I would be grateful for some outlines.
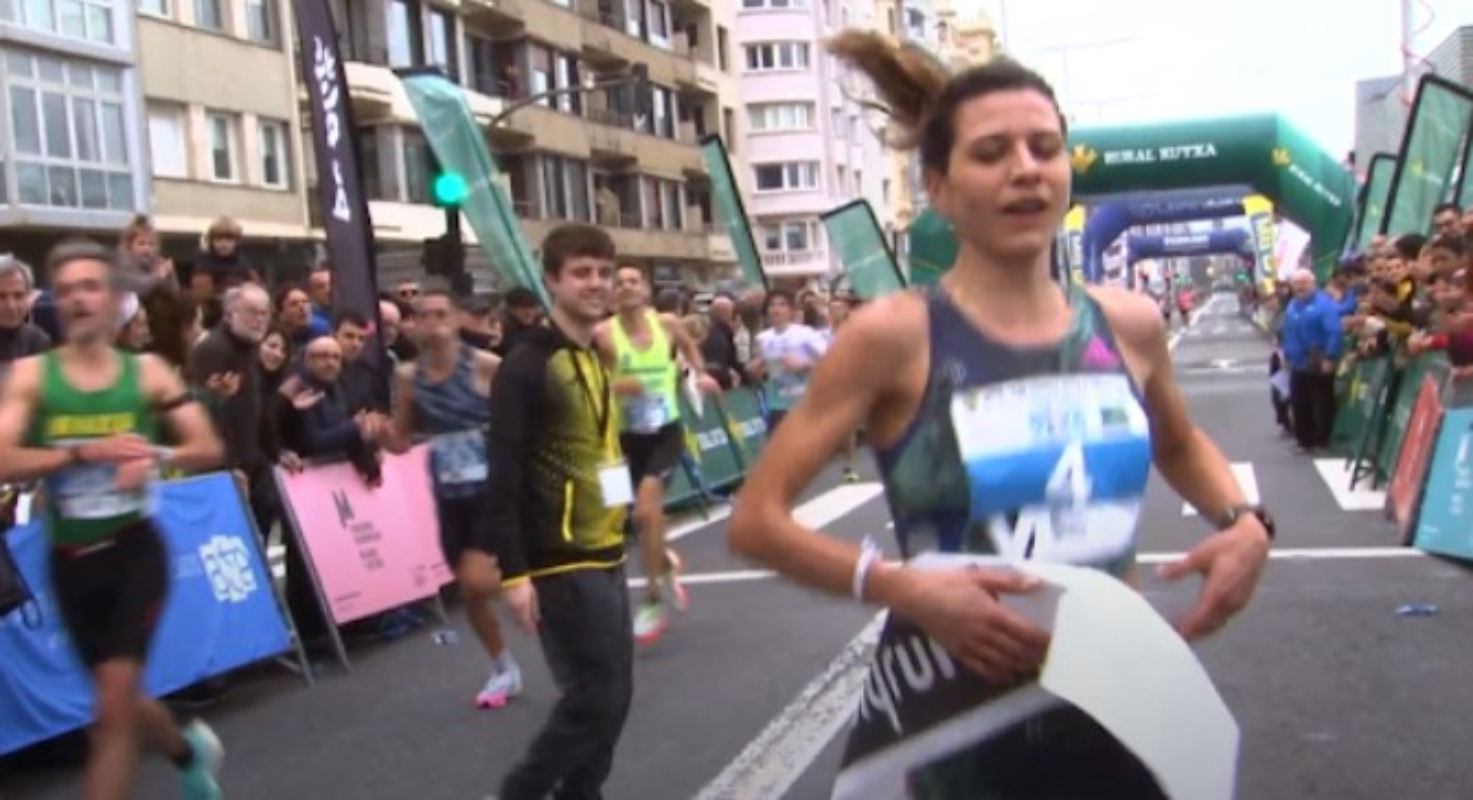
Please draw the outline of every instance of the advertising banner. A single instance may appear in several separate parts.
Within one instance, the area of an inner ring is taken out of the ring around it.
[[[830,245],[838,255],[854,292],[864,300],[872,300],[887,294],[904,289],[906,284],[884,235],[867,201],[861,199],[853,201],[822,215]]]
[[[1461,161],[1463,139],[1469,128],[1470,117],[1473,113],[1473,96],[1467,89],[1432,74],[1421,79],[1402,143],[1380,231],[1394,236],[1409,233],[1425,233],[1430,229],[1433,209],[1451,193],[1454,174]]]
[[[726,415],[727,433],[730,439],[738,444],[744,468],[748,468],[759,458],[767,433],[761,405],[754,389],[746,387],[740,387],[724,393],[722,401]]]
[[[318,464],[293,475],[277,468],[276,475],[283,503],[299,531],[332,620],[339,625],[430,597],[454,578],[441,556],[438,523],[428,469],[428,448],[420,445],[403,454],[382,456],[382,483],[376,487],[367,486],[349,463]]]
[[[1401,542],[1410,545],[1416,509],[1421,493],[1436,436],[1444,410],[1441,398],[1439,378],[1425,374],[1421,380],[1416,401],[1387,493],[1387,502]]]
[[[735,250],[739,266],[746,281],[753,286],[768,288],[768,282],[750,227],[738,184],[734,177],[726,150],[719,136],[709,134],[701,140],[701,149],[712,184],[716,210],[723,222]]]
[[[682,396],[682,415],[693,443],[699,471],[707,486],[712,489],[719,489],[739,482],[743,476],[743,465],[739,455],[740,451],[727,432],[727,419],[721,407],[721,400],[713,397],[707,397],[698,414]]]
[[[1451,369],[1445,358],[1439,352],[1414,359],[1405,367],[1396,388],[1395,397],[1386,399],[1390,408],[1386,417],[1382,443],[1377,455],[1377,469],[1378,481],[1385,481],[1394,473],[1402,445],[1408,430],[1414,407],[1418,402],[1424,376],[1430,377],[1439,387]]]
[[[1380,232],[1397,164],[1396,157],[1382,152],[1372,156],[1368,170],[1366,182],[1362,190],[1361,207],[1354,249],[1363,252],[1369,245],[1372,239]]]
[[[1446,411],[1438,434],[1421,504],[1419,508],[1414,546],[1424,551],[1464,559],[1473,559],[1473,408],[1453,408]]]
[[[1366,432],[1384,384],[1386,372],[1389,368],[1389,361],[1385,356],[1357,361],[1350,369],[1350,377],[1344,394],[1339,398],[1337,414],[1332,429],[1331,450],[1339,455],[1350,456]]]
[[[198,682],[283,653],[291,646],[289,628],[276,597],[254,527],[233,478],[224,472],[160,484],[155,520],[169,552],[170,586],[168,597],[150,652],[144,682],[146,691],[154,697],[174,692]],[[89,724],[94,708],[91,682],[74,653],[58,613],[49,573],[50,546],[40,521],[15,527],[4,535],[43,612],[38,630],[26,629],[18,612],[0,620],[0,753],[10,752]]]
[[[407,94],[421,122],[421,127],[441,168],[465,177],[468,191],[460,206],[475,233],[484,254],[511,284],[534,291],[546,309],[551,307],[541,276],[542,272],[517,218],[497,163],[487,147],[483,128],[475,120],[465,99],[464,90],[440,74],[409,75],[402,80]]]

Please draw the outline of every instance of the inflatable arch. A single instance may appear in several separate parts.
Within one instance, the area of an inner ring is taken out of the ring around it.
[[[1247,259],[1254,259],[1252,238],[1248,231],[1234,228],[1200,233],[1160,235],[1129,235],[1126,240],[1127,263],[1133,266],[1140,260],[1150,258],[1172,258],[1194,255],[1217,254],[1237,254]]]

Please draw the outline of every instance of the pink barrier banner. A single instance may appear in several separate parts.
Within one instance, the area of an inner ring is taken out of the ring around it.
[[[370,488],[350,465],[343,463],[314,466],[294,475],[277,468],[277,478],[284,504],[295,522],[333,621],[340,625],[432,596],[453,578],[441,552],[438,521],[428,471],[428,448],[419,446],[402,455],[382,455],[382,485]]]

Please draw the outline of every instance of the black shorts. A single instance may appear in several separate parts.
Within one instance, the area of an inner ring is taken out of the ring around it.
[[[91,667],[116,658],[144,662],[167,596],[170,570],[166,546],[151,521],[143,520],[129,525],[109,540],[86,547],[58,546],[51,553],[51,577],[60,616],[84,665]]]
[[[623,433],[620,437],[621,447],[630,469],[631,479],[637,493],[640,482],[648,476],[663,481],[669,480],[678,464],[681,452],[685,446],[683,426],[677,421],[664,426],[655,432],[647,434]]]
[[[448,498],[437,498],[436,505],[440,531],[440,542],[445,562],[454,572],[457,568],[462,555],[476,543],[475,532],[478,526],[486,524],[487,497],[484,492],[466,497]]]

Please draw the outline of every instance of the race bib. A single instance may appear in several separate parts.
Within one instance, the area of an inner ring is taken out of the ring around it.
[[[57,512],[61,518],[69,520],[96,520],[113,518],[145,511],[147,506],[147,493],[142,491],[121,491],[116,486],[117,475],[116,466],[111,464],[81,464],[54,474],[47,483]]]
[[[654,394],[644,393],[626,399],[624,407],[625,413],[626,430],[639,433],[651,433],[657,431],[671,421],[669,411],[663,397]]]
[[[436,483],[443,486],[463,486],[469,484],[485,482],[489,475],[484,434],[477,429],[436,436],[431,443],[432,464]]]
[[[1045,376],[978,387],[954,395],[950,414],[971,489],[971,518],[985,525],[997,553],[1011,560],[1034,560],[1095,566],[1120,558],[1131,549],[1151,461],[1148,422],[1125,374],[1081,374]]]
[[[617,462],[600,467],[598,474],[603,503],[606,508],[614,508],[626,506],[632,503],[634,498],[631,474],[627,463],[621,460]]]

